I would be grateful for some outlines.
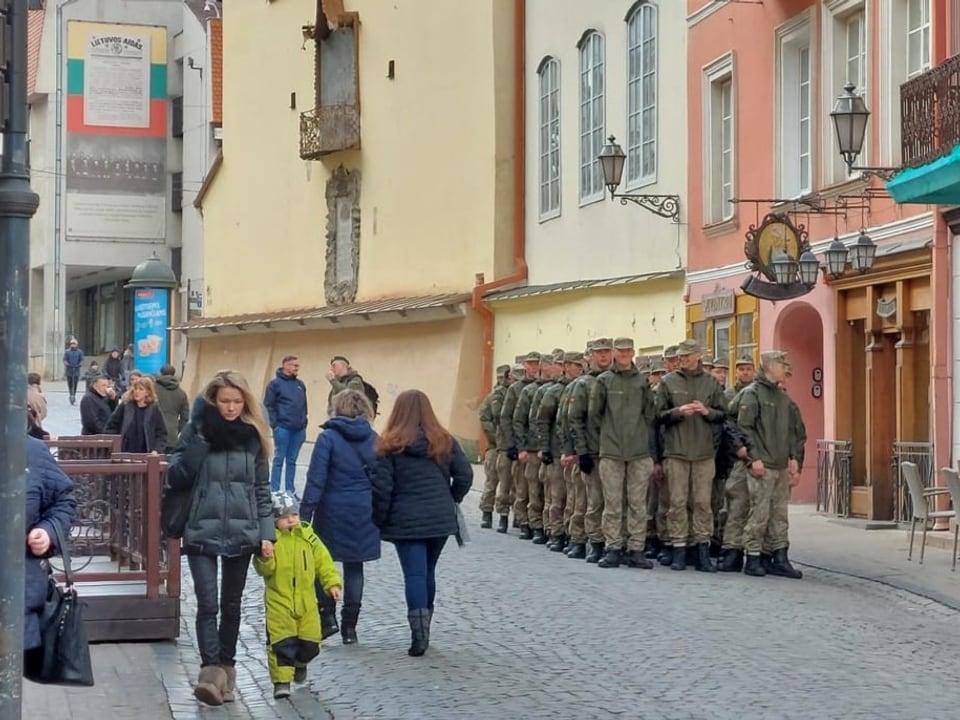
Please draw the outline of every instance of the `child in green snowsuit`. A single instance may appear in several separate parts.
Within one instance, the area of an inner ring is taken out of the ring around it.
[[[273,502],[277,532],[272,554],[268,557],[254,557],[254,568],[264,578],[269,672],[274,685],[274,697],[278,699],[290,696],[290,681],[305,682],[307,664],[319,654],[321,635],[318,606],[315,591],[315,580],[319,580],[324,590],[336,601],[340,599],[342,582],[329,552],[308,523],[301,523],[296,502],[291,496],[278,492]]]

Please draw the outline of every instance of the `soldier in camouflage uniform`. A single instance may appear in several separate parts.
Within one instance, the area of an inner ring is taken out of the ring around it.
[[[654,457],[654,469],[648,486],[648,511],[647,540],[644,551],[645,557],[652,560],[658,557],[668,544],[666,521],[669,504],[668,484],[663,480],[662,465],[662,451],[661,430],[658,424],[655,430],[657,443],[655,447],[657,451]],[[656,398],[657,389],[667,371],[665,362],[662,358],[653,363],[648,380]],[[670,564],[672,557],[672,550],[669,554],[669,560],[662,564]]]
[[[531,467],[537,467],[535,476],[528,475],[528,519],[530,524],[533,544],[542,545],[548,542],[547,530],[548,524],[547,508],[549,503],[549,487],[546,477],[546,468],[540,458],[540,428],[538,422],[540,404],[546,392],[557,383],[562,373],[562,349],[556,349],[552,352],[541,354],[541,383],[531,397],[526,428],[528,452],[536,460],[533,464],[528,459],[528,472],[532,472]],[[518,404],[523,401],[525,395],[521,394],[521,399]]]
[[[738,441],[733,443],[728,449],[733,455],[728,455],[728,462],[732,463],[728,478],[725,485],[726,515],[723,531],[720,557],[717,569],[722,572],[741,572],[743,565],[743,530],[749,511],[749,495],[747,485],[747,468],[745,462],[747,456],[746,437],[736,424],[741,393],[754,379],[754,365],[752,359],[747,357],[739,357],[735,365],[736,379],[734,386],[726,390],[725,396],[728,406],[727,429],[729,437],[739,437]]]
[[[714,358],[711,373],[723,389],[726,391],[729,372],[729,367],[727,359],[717,356],[719,357]]]
[[[667,372],[673,372],[679,369],[679,358],[677,354],[678,345],[672,345],[665,348],[663,355],[664,366],[665,366]]]
[[[479,411],[480,423],[485,436],[487,447],[483,462],[485,477],[484,487],[480,503],[480,508],[482,513],[481,528],[491,528],[497,490],[500,479],[497,470],[497,428],[500,411],[508,386],[512,381],[510,365],[502,365],[496,368],[496,383],[492,391],[481,404]],[[506,516],[509,512],[509,507],[505,505],[496,506],[497,513]]]
[[[731,453],[728,443],[728,437],[725,431],[725,423],[719,423],[715,425],[715,476],[712,492],[712,504],[714,523],[713,535],[711,539],[711,554],[719,554],[721,547],[721,538],[726,519],[725,500],[725,493],[726,481],[732,467],[729,461]],[[713,361],[712,375],[724,392],[725,399],[729,369],[727,358],[716,356]]]
[[[510,477],[509,494],[513,497],[514,517],[515,526],[527,525],[526,507],[527,503],[526,484],[523,475],[523,467],[519,462],[519,447],[514,433],[513,416],[522,390],[534,382],[538,378],[540,363],[540,353],[534,351],[527,354],[524,359],[524,375],[509,386],[503,400],[497,432],[498,462],[498,472],[501,478],[500,488],[504,488],[503,473],[508,472]],[[507,514],[501,514],[497,532],[507,533],[508,518]]]
[[[563,512],[563,526],[565,530],[566,540],[565,546],[561,548],[552,547],[552,550],[566,552],[570,549],[575,537],[580,544],[585,544],[585,536],[583,530],[583,516],[586,505],[586,499],[576,462],[575,452],[567,421],[570,400],[572,396],[573,382],[583,375],[585,358],[584,353],[576,352],[564,353],[564,374],[568,381],[558,399],[557,430],[560,448],[560,460],[565,488],[566,501]]]
[[[568,363],[565,358],[580,354],[561,353],[553,357],[562,373],[553,384],[547,386],[540,399],[537,411],[537,423],[540,446],[541,471],[545,486],[547,502],[545,510],[547,515],[546,531],[549,539],[547,545],[550,550],[560,552],[565,549],[567,542],[567,528],[564,522],[564,513],[568,501],[567,490],[562,462],[563,444],[560,414],[562,396],[572,379],[566,372]]]
[[[589,545],[585,558],[587,563],[598,563],[604,553],[604,544],[601,520],[603,509],[603,491],[596,468],[599,457],[599,418],[589,414],[589,397],[599,375],[610,367],[612,360],[613,342],[611,338],[600,338],[593,341],[591,355],[591,371],[580,377],[572,391],[567,421],[577,457],[576,461],[582,477],[587,500],[584,518],[584,527]],[[572,550],[567,556],[576,559],[582,557],[577,550]]]
[[[519,451],[518,461],[522,471],[522,479],[518,484],[514,510],[520,526],[520,539],[531,540],[534,536],[534,529],[539,529],[539,535],[543,536],[543,526],[542,511],[535,516],[531,516],[529,509],[530,500],[540,492],[539,484],[539,470],[540,462],[537,456],[538,448],[534,434],[536,430],[530,427],[530,411],[534,396],[544,383],[544,373],[551,362],[550,353],[541,353],[535,380],[523,388],[518,396],[512,419],[514,437]]]
[[[589,414],[600,422],[599,471],[602,485],[604,505],[602,524],[606,551],[598,566],[605,568],[616,568],[624,559],[630,567],[650,569],[654,566],[643,554],[646,539],[647,487],[653,471],[652,435],[656,414],[653,392],[647,380],[633,363],[634,345],[633,339],[622,337],[614,340],[614,366],[601,374],[591,390]],[[623,558],[621,549],[625,544],[627,556]],[[624,523],[627,529],[624,538]]]

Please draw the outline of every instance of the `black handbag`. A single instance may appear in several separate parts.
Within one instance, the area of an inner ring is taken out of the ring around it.
[[[193,488],[185,490],[174,489],[165,481],[162,490],[160,514],[160,524],[162,535],[169,539],[178,539],[182,537],[188,521],[192,503],[193,493]]]
[[[63,563],[65,584],[62,588],[56,581],[51,570],[48,581],[47,598],[40,617],[40,629],[42,645],[24,665],[24,678],[38,683],[65,685],[94,686],[94,679],[89,646],[83,619],[83,605],[73,584],[72,570],[68,546],[58,525],[52,522]]]

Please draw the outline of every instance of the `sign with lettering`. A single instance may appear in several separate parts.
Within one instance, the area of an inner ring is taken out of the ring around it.
[[[729,316],[735,314],[736,298],[734,291],[732,290],[718,290],[714,292],[703,296],[702,301],[702,309],[704,319]]]
[[[137,288],[134,293],[134,305],[133,309],[134,325],[135,368],[145,374],[156,375],[167,361],[168,348],[167,328],[169,324],[169,312],[168,291],[164,289],[150,288]]]

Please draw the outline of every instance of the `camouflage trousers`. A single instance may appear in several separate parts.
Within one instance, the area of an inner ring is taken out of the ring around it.
[[[541,475],[542,464],[534,451],[529,451],[527,461],[523,466],[527,497],[526,516],[526,523],[533,529],[544,529],[544,485]],[[521,502],[519,491],[517,497],[517,503]]]
[[[648,491],[648,513],[647,534],[648,538],[656,538],[665,543],[669,542],[669,536],[667,530],[667,515],[669,508],[669,485],[665,476],[658,482],[650,481]]]
[[[745,463],[738,461],[731,472],[731,476],[727,479],[725,491],[727,507],[726,523],[723,530],[722,545],[723,549],[743,550],[743,542],[744,526],[747,520],[750,507],[750,501],[747,477],[748,471]]]
[[[629,461],[621,461],[608,458],[600,458],[599,471],[602,485],[604,504],[602,515],[602,527],[605,544],[609,548],[620,548],[625,546],[628,551],[642,550],[645,545],[647,509],[647,489],[653,466],[652,458],[646,458]]]
[[[790,481],[789,474],[785,469],[779,470],[765,469],[763,477],[759,478],[748,472],[747,481],[750,507],[744,531],[744,549],[747,554],[771,553],[787,548],[789,526],[787,512],[790,493]]]
[[[570,527],[575,507],[577,490],[574,482],[573,471],[574,465],[569,465],[562,468],[562,473],[565,491],[565,500],[563,512],[563,524],[564,532],[568,537],[570,534]]]
[[[587,506],[587,492],[584,477],[576,463],[565,468],[565,475],[569,474],[572,480],[572,492],[568,490],[567,507],[571,512],[568,527],[568,533],[572,543],[585,543],[587,538],[585,527],[585,517]]]
[[[584,529],[588,540],[593,543],[600,543],[604,541],[604,537],[602,529],[602,515],[604,507],[604,495],[598,467],[598,456],[593,456],[595,463],[594,471],[589,474],[580,473],[583,481],[586,497],[584,520]]]
[[[664,470],[669,486],[668,534],[672,545],[679,547],[694,544],[709,543],[713,527],[712,490],[715,471],[715,462],[713,458],[694,462],[668,457],[664,462]],[[692,513],[688,513],[688,503],[692,499]]]
[[[566,533],[563,516],[567,498],[563,469],[558,458],[555,458],[554,462],[549,465],[542,465],[541,475],[546,495],[545,512],[546,516],[545,527],[548,533],[552,538]]]
[[[496,506],[496,512],[500,515],[508,515],[511,507],[514,501],[514,489],[515,485],[514,481],[515,473],[514,467],[516,463],[512,462],[507,455],[506,451],[498,450],[497,454],[496,469],[498,481],[497,491],[495,500]]]
[[[498,456],[495,448],[489,448],[486,452],[483,459],[483,465],[485,477],[480,503],[480,508],[481,512],[491,512],[494,510],[497,487],[499,483],[499,476],[497,470],[497,464]]]

